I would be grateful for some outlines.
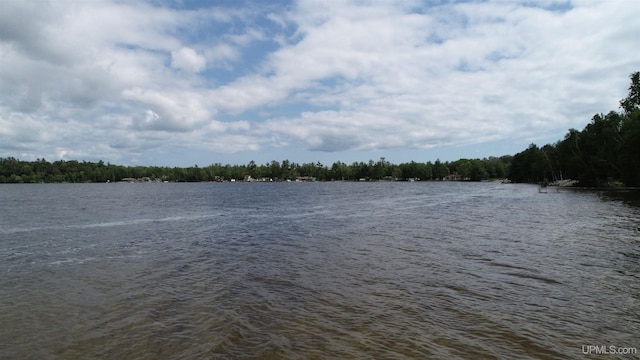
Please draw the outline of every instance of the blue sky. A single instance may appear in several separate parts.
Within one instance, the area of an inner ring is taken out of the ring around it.
[[[518,1],[491,0],[483,1],[208,1],[162,0],[130,2],[103,0],[81,1],[5,1],[0,2],[0,158],[105,161],[125,165],[204,166],[214,163],[245,164],[252,160],[262,164],[271,160],[322,163],[366,161],[383,157],[394,163],[512,155],[535,143],[541,145],[561,140],[569,128],[582,129],[596,113],[618,110],[618,101],[626,96],[631,72],[640,70],[640,2],[634,0]]]

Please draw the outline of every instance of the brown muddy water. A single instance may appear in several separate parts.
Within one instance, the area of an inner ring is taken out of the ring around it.
[[[517,184],[420,182],[412,183],[257,183],[0,185],[0,359],[363,359],[563,359],[596,358],[638,358],[640,345],[640,209],[634,203],[595,192],[548,191],[542,195],[535,186]]]

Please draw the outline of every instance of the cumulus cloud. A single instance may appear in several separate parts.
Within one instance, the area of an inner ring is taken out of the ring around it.
[[[325,4],[320,2],[301,2],[289,18],[298,23],[301,40],[273,54],[270,61],[274,75],[264,76],[264,88],[286,86],[285,94],[299,96],[301,100],[327,107],[336,107],[343,110],[332,114],[322,110],[295,118],[270,122],[271,129],[296,139],[315,149],[323,150],[399,148],[470,144],[512,137],[535,137],[582,123],[593,113],[616,107],[607,91],[624,88],[623,82],[638,63],[638,58],[633,56],[611,59],[630,45],[630,33],[639,31],[628,13],[638,13],[638,6],[624,2],[586,3],[553,11],[520,3],[467,3],[432,7],[421,13],[411,12],[390,3],[375,4],[364,8],[351,2]],[[602,28],[602,17],[619,18],[626,26]],[[619,14],[624,6],[634,7],[624,15]],[[619,76],[607,76],[615,68]],[[250,100],[260,101],[257,95]],[[274,101],[265,96],[263,101]]]
[[[206,65],[206,61],[205,57],[199,54],[194,50],[185,46],[180,49],[172,52],[172,66],[176,68],[185,70],[193,73],[197,73],[205,69]]]
[[[162,92],[154,90],[145,90],[138,88],[124,90],[122,94],[123,99],[129,100],[133,102],[147,107],[142,112],[132,114],[134,118],[133,124],[137,129],[144,130],[173,131],[189,131],[210,119],[213,111],[208,109],[201,95],[196,92],[186,92],[169,89]]]
[[[510,139],[528,141],[557,135],[559,139],[569,127],[582,127],[594,113],[617,109],[617,101],[626,95],[629,74],[640,69],[640,59],[633,51],[640,28],[640,6],[634,1],[501,1],[426,3],[422,1],[375,2],[302,0],[293,2],[198,8],[158,6],[156,2],[125,3],[109,0],[86,2],[60,1],[23,2],[3,1],[0,25],[0,156],[106,158],[112,161],[171,153],[173,148],[224,154],[282,149],[283,153],[304,150],[331,152],[442,148]]]

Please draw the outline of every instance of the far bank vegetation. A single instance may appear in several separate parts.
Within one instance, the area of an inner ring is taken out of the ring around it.
[[[499,158],[476,159],[472,160],[463,159],[452,162],[443,162],[439,161],[422,163],[416,162],[393,164],[382,158],[377,161],[355,162],[350,165],[338,161],[327,167],[320,162],[299,164],[288,160],[274,161],[260,165],[253,161],[245,165],[224,165],[217,163],[204,167],[195,166],[186,168],[174,167],[138,166],[123,166],[103,162],[71,161],[62,160],[51,162],[41,159],[31,162],[8,158],[0,159],[0,183],[72,183],[95,182],[142,181],[195,182],[243,180],[248,179],[259,181],[315,180],[320,181],[420,181],[445,179],[452,174],[458,175],[460,179],[473,180],[480,180],[484,178],[503,178],[507,176],[512,156],[504,156]]]

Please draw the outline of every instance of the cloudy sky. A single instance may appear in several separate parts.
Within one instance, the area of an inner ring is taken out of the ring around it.
[[[370,1],[360,0],[224,1],[157,0],[143,1],[95,0],[0,0],[0,157],[108,161],[116,164],[178,166],[278,161],[286,159],[297,162],[367,161],[385,156],[390,162],[450,160],[516,154],[532,142],[542,145],[562,139],[568,128],[582,129],[596,113],[619,110],[618,101],[626,96],[631,72],[640,71],[640,0],[519,1],[515,0],[463,1],[423,0]]]

